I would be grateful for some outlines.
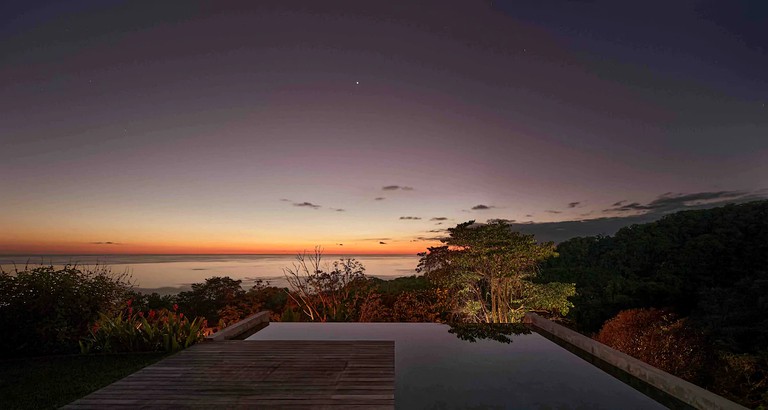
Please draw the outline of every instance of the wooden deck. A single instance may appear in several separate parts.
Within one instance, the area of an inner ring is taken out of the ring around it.
[[[126,407],[137,408],[394,408],[394,341],[224,341],[196,345],[133,374],[66,406],[73,409]]]

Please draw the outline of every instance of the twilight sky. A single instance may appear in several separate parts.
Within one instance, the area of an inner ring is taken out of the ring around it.
[[[543,240],[563,240],[576,235],[612,233],[620,226],[652,220],[672,211],[766,198],[768,191],[768,3],[760,1],[567,2],[517,1],[297,1],[153,2],[92,1],[12,2],[0,8],[0,253],[291,253],[322,244],[327,253],[416,253],[434,244],[442,229],[469,220],[507,219]]]

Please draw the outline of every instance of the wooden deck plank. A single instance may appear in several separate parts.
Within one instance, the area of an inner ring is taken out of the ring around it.
[[[64,408],[142,407],[140,408],[208,408],[215,406],[242,408],[252,407],[309,408],[394,408],[394,341],[227,341],[199,344],[161,361],[72,403]]]

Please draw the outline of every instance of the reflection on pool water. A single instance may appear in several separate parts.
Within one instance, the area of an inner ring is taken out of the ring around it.
[[[654,409],[665,407],[536,333],[512,335],[510,343],[478,338],[476,342],[466,341],[449,332],[449,326],[441,324],[409,323],[272,323],[245,340],[393,340],[395,344],[395,400],[397,408],[480,408],[547,409]]]

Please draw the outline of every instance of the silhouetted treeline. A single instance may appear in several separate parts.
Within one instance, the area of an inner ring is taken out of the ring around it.
[[[448,314],[447,294],[426,281],[422,275],[385,280],[371,277],[362,277],[345,286],[349,296],[342,298],[326,298],[324,303],[314,296],[306,301],[322,314],[315,317],[314,321],[377,322],[446,322]],[[244,288],[241,281],[224,276],[207,278],[204,283],[192,284],[192,290],[173,295],[145,294],[131,291],[129,296],[136,308],[142,310],[169,308],[175,305],[192,317],[205,317],[214,330],[232,324],[254,313],[266,310],[271,311],[271,321],[313,321],[302,308],[291,295],[293,291],[289,288],[273,286],[269,282],[259,281],[251,288]],[[343,313],[334,315],[325,315],[325,310]]]
[[[750,407],[768,405],[768,200],[704,210],[677,212],[656,222],[623,228],[613,236],[579,237],[562,243],[556,248],[559,256],[546,261],[540,279],[576,283],[577,294],[572,299],[574,306],[568,316],[575,328],[586,334],[596,334],[600,341]]]
[[[561,243],[557,249],[559,257],[550,259],[545,265],[541,276],[548,280],[576,282],[577,294],[573,299],[575,307],[569,314],[580,331],[593,332],[599,330],[603,323],[623,309],[656,307],[670,308],[682,316],[688,316],[697,324],[705,327],[717,341],[736,351],[756,351],[768,347],[768,219],[768,200],[705,210],[687,211],[672,214],[656,222],[623,228],[613,236],[580,237]]]

